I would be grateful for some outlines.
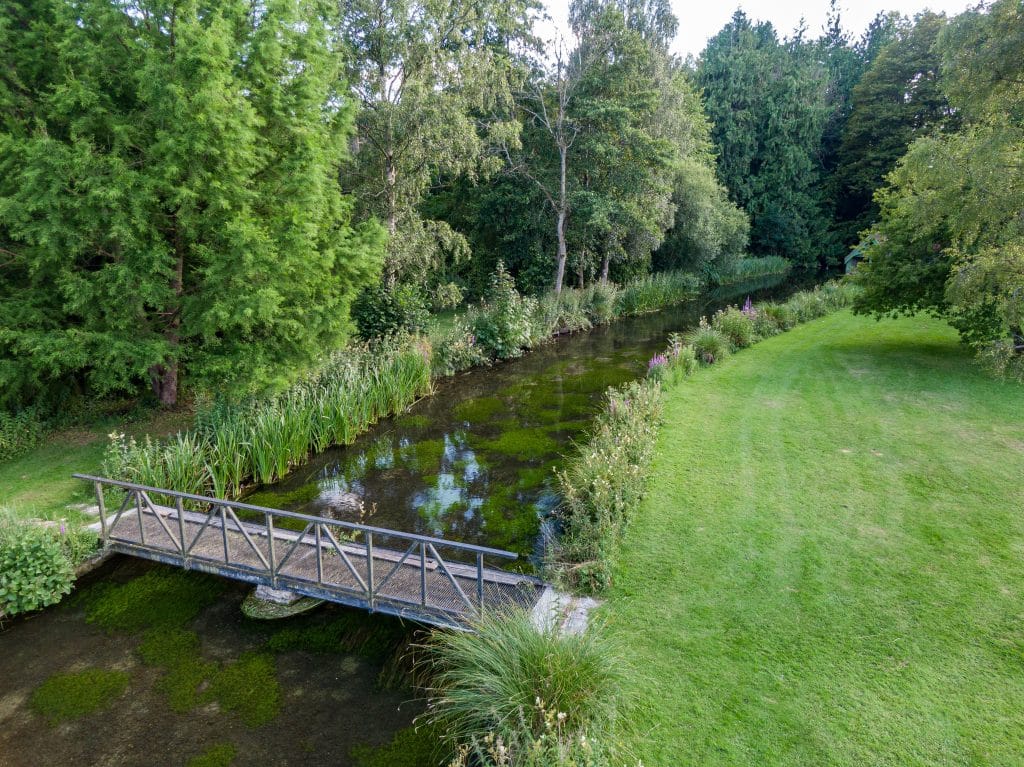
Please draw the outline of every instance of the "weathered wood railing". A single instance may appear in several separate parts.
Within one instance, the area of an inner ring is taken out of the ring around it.
[[[399,615],[438,625],[460,625],[488,607],[512,602],[531,607],[543,583],[534,578],[485,567],[485,558],[515,560],[515,553],[487,547],[192,494],[77,473],[74,477],[92,483],[96,492],[102,541],[108,549],[376,611]],[[108,511],[106,491],[112,489],[123,495],[115,512]],[[457,562],[459,556],[471,562]]]

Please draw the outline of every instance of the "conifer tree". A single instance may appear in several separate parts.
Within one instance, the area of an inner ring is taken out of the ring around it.
[[[73,389],[92,394],[134,392],[148,384],[163,405],[176,404],[181,382],[238,392],[270,385],[311,361],[344,334],[351,296],[378,271],[384,238],[378,225],[351,226],[351,201],[342,194],[337,178],[353,117],[339,89],[338,58],[329,38],[333,24],[327,5],[296,0],[272,0],[257,6],[238,0],[207,4],[194,0],[81,0],[24,2],[0,9],[0,69],[7,71],[1,96],[9,104],[0,136],[0,235],[6,259],[0,268],[6,294],[0,310],[0,398],[11,405],[46,390],[52,400]],[[44,52],[21,37],[27,13]]]

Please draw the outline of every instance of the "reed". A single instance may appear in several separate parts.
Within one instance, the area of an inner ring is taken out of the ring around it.
[[[725,271],[716,275],[715,281],[719,285],[729,285],[744,282],[766,276],[787,274],[791,269],[793,264],[787,259],[779,256],[766,256],[764,257],[750,257],[740,258]]]
[[[431,389],[429,347],[416,339],[387,347],[351,349],[332,355],[319,369],[278,395],[241,404],[212,403],[199,411],[194,430],[164,442],[126,440],[117,434],[106,454],[105,469],[111,476],[153,486],[229,498],[237,497],[248,483],[268,484],[280,479],[315,452],[335,444],[347,444],[381,418],[403,410]]]
[[[698,294],[701,284],[698,277],[690,273],[678,271],[658,273],[626,284],[618,293],[615,302],[615,316],[628,316],[648,313],[692,299]]]

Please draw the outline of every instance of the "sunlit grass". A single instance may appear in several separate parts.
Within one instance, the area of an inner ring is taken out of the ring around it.
[[[645,765],[1007,765],[1024,763],[1024,677],[1020,670],[1024,640],[1024,514],[1024,388],[991,379],[974,365],[949,326],[927,318],[877,322],[841,312],[761,342],[669,390],[651,490],[626,535],[604,616],[640,673],[627,678],[626,688],[646,701],[636,748]]]

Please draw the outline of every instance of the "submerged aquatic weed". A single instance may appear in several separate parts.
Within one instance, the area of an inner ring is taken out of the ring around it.
[[[92,586],[83,596],[87,621],[110,631],[119,630],[133,632],[148,628],[181,626],[194,618],[205,607],[215,601],[224,588],[223,582],[211,576],[168,568],[157,568],[124,583],[105,581]]]
[[[229,767],[237,754],[237,750],[233,744],[227,743],[223,743],[214,745],[201,754],[190,759],[187,764],[187,767]]]
[[[52,724],[86,715],[105,708],[126,691],[130,680],[129,674],[124,671],[93,668],[75,672],[53,674],[32,693],[30,704],[34,711],[42,715]]]

